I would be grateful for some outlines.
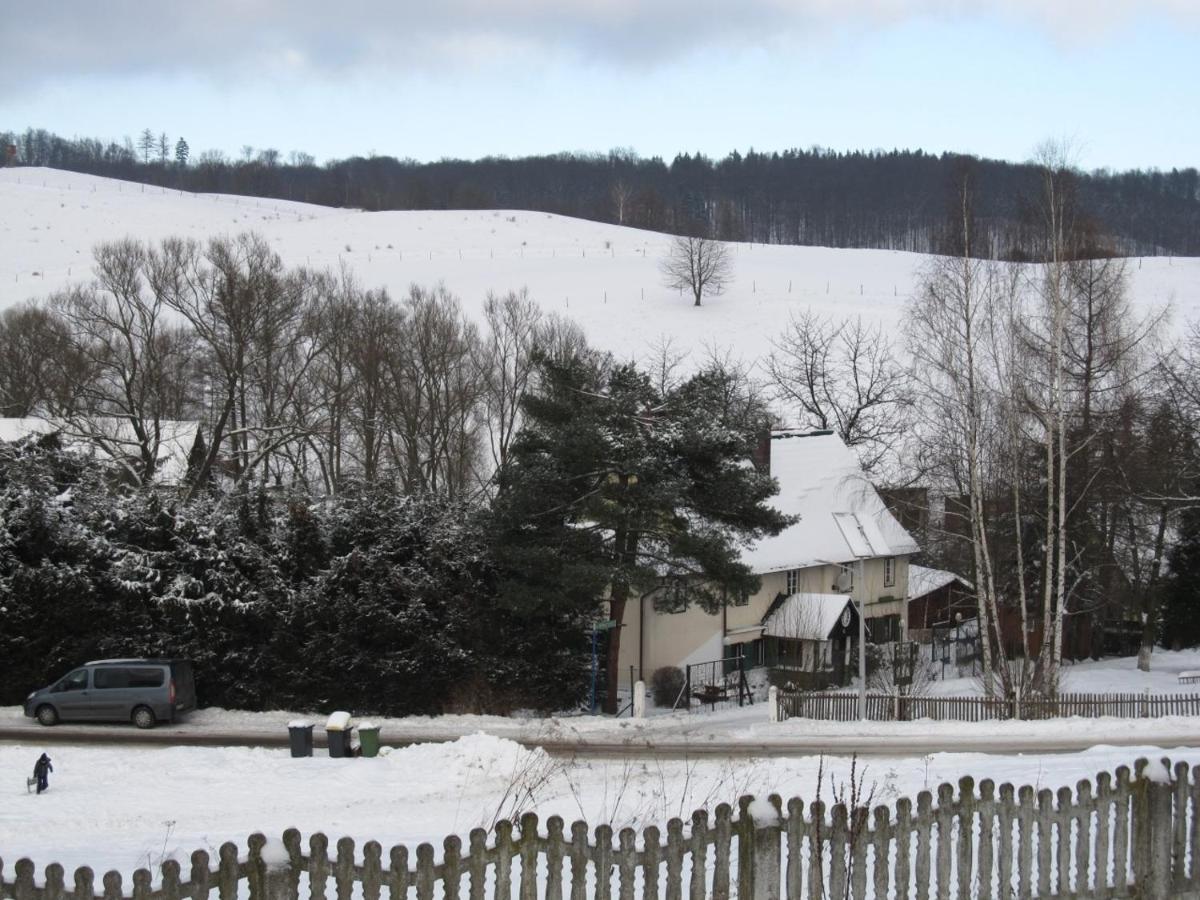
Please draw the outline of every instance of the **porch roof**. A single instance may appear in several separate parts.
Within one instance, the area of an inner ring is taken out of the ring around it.
[[[853,599],[845,594],[796,593],[788,596],[770,610],[763,619],[764,635],[782,638],[820,641],[829,640],[844,612],[849,608],[853,616]]]

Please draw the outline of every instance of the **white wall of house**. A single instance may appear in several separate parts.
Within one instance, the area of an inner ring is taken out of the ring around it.
[[[641,604],[635,602],[627,603],[619,657],[622,672],[628,672],[630,666],[641,665],[642,677],[648,679],[657,668],[664,666],[682,666],[719,659],[724,656],[723,640],[724,632],[721,613],[710,615],[696,605],[677,613],[664,613],[654,610],[653,597],[646,597]],[[639,632],[642,626],[641,606],[645,612],[644,632],[639,645]]]

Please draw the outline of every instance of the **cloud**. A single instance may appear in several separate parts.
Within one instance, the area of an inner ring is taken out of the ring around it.
[[[691,53],[817,36],[830,27],[883,27],[915,18],[965,21],[985,14],[1034,25],[1058,40],[1084,40],[1138,17],[1156,16],[1195,28],[1200,22],[1196,0],[435,0],[380,2],[357,0],[214,0],[186,3],[138,0],[55,0],[45,3],[7,4],[0,32],[0,94],[8,94],[43,83],[99,76],[156,77],[178,75],[226,78],[267,78],[299,72],[343,73],[375,68],[433,73],[449,68],[504,63],[535,67],[540,58],[565,56],[612,65],[654,65]]]

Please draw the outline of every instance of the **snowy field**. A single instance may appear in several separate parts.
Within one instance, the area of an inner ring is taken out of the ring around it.
[[[1200,694],[1200,683],[1183,684],[1179,682],[1179,674],[1186,671],[1200,671],[1200,649],[1169,651],[1156,648],[1152,656],[1150,673],[1138,671],[1136,657],[1115,657],[1093,661],[1089,660],[1064,666],[1062,691],[1072,693],[1097,694],[1120,694],[1141,693],[1147,690],[1154,694]],[[964,677],[933,681],[927,693],[939,696],[978,696],[983,692],[977,678]]]
[[[528,811],[599,823],[643,827],[750,793],[815,798],[820,757],[727,761],[561,761],[500,738],[478,734],[448,745],[426,744],[396,750],[377,760],[291,759],[286,751],[231,748],[132,749],[61,746],[51,749],[55,769],[48,794],[26,794],[23,782],[41,747],[0,744],[0,854],[8,865],[26,855],[42,866],[54,860],[70,869],[83,864],[126,872],[173,857],[185,864],[193,849],[215,850],[226,839],[241,843],[255,830],[277,839],[291,825],[307,835],[319,829],[333,839],[349,834],[360,845],[373,838],[385,845],[430,841],[440,849],[442,838]],[[1100,747],[1079,754],[1006,757],[947,753],[904,759],[874,758],[858,762],[877,803],[889,803],[966,775],[1054,789],[1162,752],[1154,748]],[[850,775],[848,758],[825,758],[823,798],[830,799],[830,780],[844,784]],[[1200,750],[1174,750],[1171,759],[1199,762]]]
[[[661,234],[538,213],[515,211],[360,212],[279,201],[219,195],[195,195],[72,173],[33,168],[0,170],[0,309],[90,277],[90,253],[94,243],[128,236],[148,241],[174,235],[199,239],[253,229],[265,235],[287,263],[328,269],[347,263],[366,287],[384,286],[399,296],[412,284],[444,284],[461,298],[468,313],[478,317],[487,292],[526,288],[546,310],[570,316],[582,326],[594,344],[624,357],[642,358],[664,337],[700,357],[712,346],[752,362],[765,354],[793,312],[808,308],[839,316],[859,316],[895,327],[927,256],[902,252],[735,244],[735,280],[726,293],[694,309],[689,298],[663,287],[658,266],[669,240]],[[1174,328],[1200,316],[1200,259],[1147,258],[1130,260],[1130,293],[1139,308],[1172,307]]]

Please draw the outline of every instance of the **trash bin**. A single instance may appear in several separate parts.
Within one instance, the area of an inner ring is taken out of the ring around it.
[[[352,757],[351,740],[351,716],[349,712],[339,711],[330,715],[327,721],[326,727],[328,750],[329,756],[333,758],[347,758]]]
[[[373,758],[378,756],[380,748],[380,727],[373,722],[365,721],[356,726],[360,742],[361,756],[369,758]]]
[[[295,720],[288,723],[290,751],[293,758],[309,757],[313,756],[313,749],[314,743],[313,734],[314,724],[304,720]]]

